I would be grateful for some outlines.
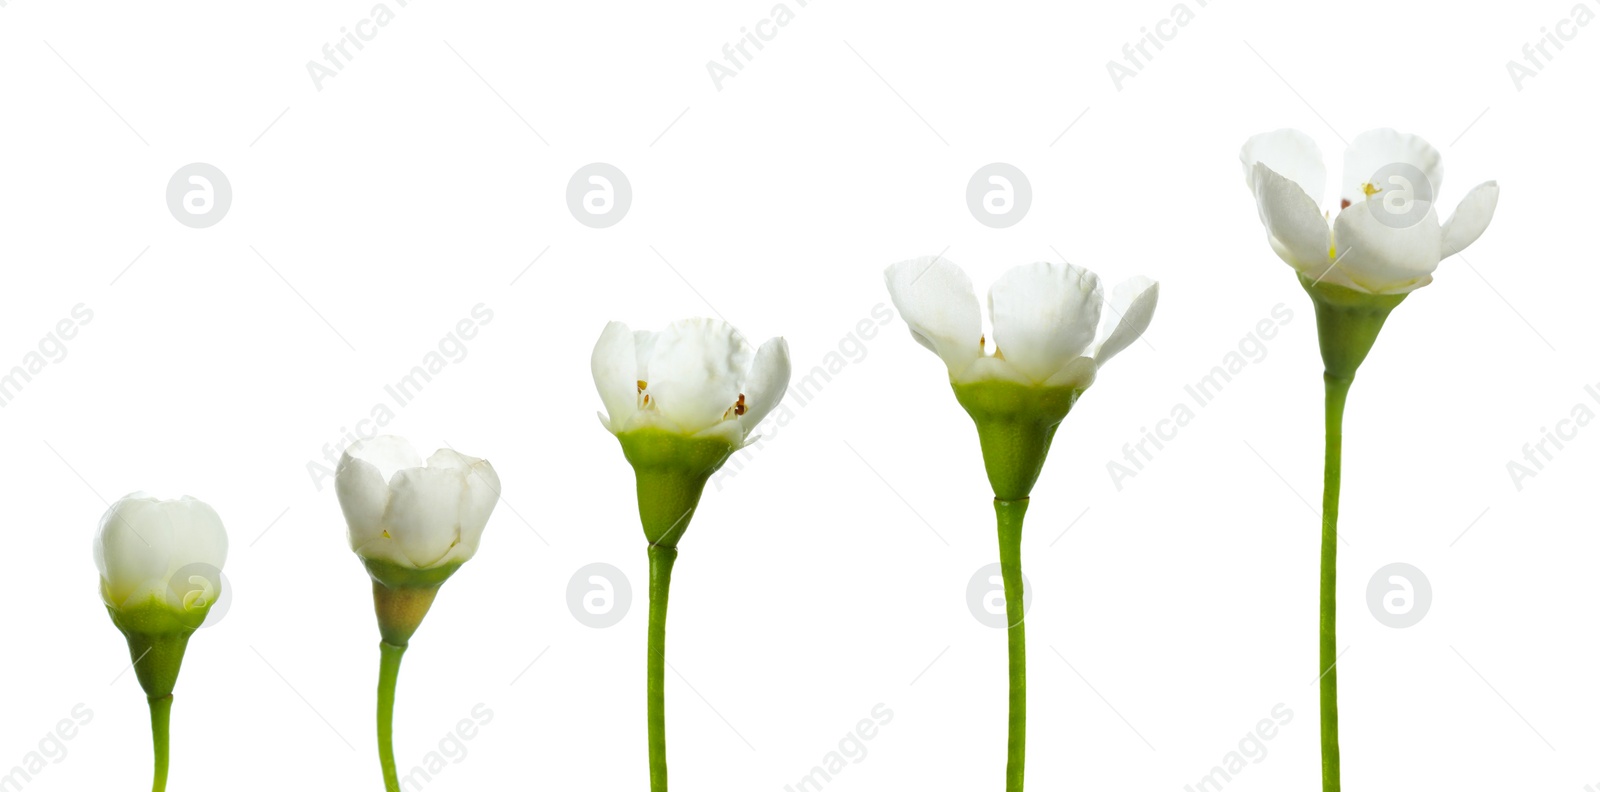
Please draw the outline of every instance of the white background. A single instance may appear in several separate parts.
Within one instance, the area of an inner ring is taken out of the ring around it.
[[[1317,789],[1316,606],[1322,386],[1310,302],[1266,243],[1236,157],[1249,134],[1290,125],[1316,136],[1337,175],[1344,138],[1381,125],[1425,135],[1445,154],[1444,206],[1487,178],[1502,184],[1500,209],[1484,237],[1397,310],[1357,381],[1347,414],[1340,582],[1344,775],[1349,790],[1578,790],[1600,782],[1593,484],[1600,430],[1584,428],[1518,491],[1506,465],[1568,414],[1600,377],[1590,236],[1600,24],[1586,26],[1518,91],[1505,64],[1571,13],[1571,0],[1519,4],[1187,2],[1194,18],[1118,91],[1105,66],[1173,11],[1162,2],[945,6],[811,2],[719,92],[705,66],[772,9],[769,3],[460,5],[412,0],[319,92],[305,66],[372,10],[368,2],[261,4],[77,4],[0,2],[0,369],[19,364],[81,302],[94,317],[0,412],[0,477],[7,489],[0,771],[14,766],[79,702],[95,716],[26,790],[139,789],[149,781],[148,716],[123,643],[99,604],[89,542],[106,502],[135,489],[207,499],[230,527],[232,609],[192,641],[176,697],[171,790],[379,789],[372,714],[378,651],[367,578],[346,545],[336,497],[307,471],[480,302],[494,317],[386,430],[492,459],[506,488],[477,558],[448,583],[413,644],[401,678],[396,747],[403,769],[419,764],[478,702],[495,717],[425,789],[645,789],[645,554],[627,464],[599,423],[587,358],[607,319],[653,328],[687,315],[723,315],[753,339],[787,336],[798,374],[845,346],[850,362],[731,476],[708,489],[677,566],[669,634],[668,715],[672,777],[681,790],[773,790],[797,783],[879,702],[895,716],[826,790],[1000,789],[1004,762],[1005,636],[976,622],[964,601],[969,577],[998,554],[975,433],[934,357],[913,343],[898,317],[861,345],[847,339],[886,297],[880,271],[892,261],[944,251],[984,288],[1009,265],[1063,256],[1114,281],[1142,272],[1163,283],[1150,334],[1112,363],[1061,429],[1028,518],[1031,789],[1179,790],[1202,779],[1279,702],[1295,717],[1227,790]],[[1242,372],[1120,491],[1106,469],[1282,303],[1293,317]],[[564,203],[567,178],[590,161],[615,164],[633,184],[632,210],[611,229],[580,226]],[[1023,169],[1035,192],[1027,217],[1003,231],[979,225],[964,205],[968,177],[997,160]],[[618,566],[633,580],[633,609],[612,629],[582,627],[565,604],[572,572],[594,561]],[[233,185],[232,210],[204,231],[178,224],[164,203],[167,179],[191,161],[217,165]],[[1363,601],[1373,571],[1399,560],[1427,573],[1435,602],[1418,627],[1381,626]]]

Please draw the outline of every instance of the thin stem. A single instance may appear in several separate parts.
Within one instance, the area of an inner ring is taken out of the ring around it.
[[[1030,499],[1004,500],[996,498],[995,503],[1000,547],[1001,571],[1006,605],[1009,678],[1009,704],[1006,785],[1007,792],[1022,792],[1024,781],[1026,715],[1026,666],[1024,630],[1025,594],[1021,563],[1021,541],[1024,515]]]
[[[651,544],[648,549],[650,571],[647,679],[649,760],[651,792],[667,792],[668,787],[664,689],[666,622],[671,573],[678,552],[676,548]]]
[[[1325,375],[1326,396],[1325,407],[1325,460],[1321,550],[1319,644],[1322,771],[1324,792],[1340,792],[1340,753],[1338,737],[1337,671],[1335,667],[1339,652],[1336,637],[1336,560],[1338,544],[1337,524],[1341,469],[1342,419],[1351,379]]]
[[[169,694],[148,698],[149,703],[154,753],[154,776],[152,788],[153,792],[164,792],[167,784],[169,765],[170,719],[173,696]]]
[[[380,642],[381,659],[378,692],[377,726],[380,760],[387,792],[401,792],[395,764],[393,745],[393,721],[396,687],[402,658],[407,647],[392,645],[386,642]]]

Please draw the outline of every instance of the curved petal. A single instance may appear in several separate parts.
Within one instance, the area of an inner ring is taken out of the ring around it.
[[[95,542],[95,558],[104,584],[102,590],[108,597],[106,604],[112,607],[120,607],[136,594],[153,589],[159,591],[165,586],[170,560],[176,544],[169,522],[161,512],[157,500],[143,493],[133,493],[112,504],[102,518]]]
[[[220,570],[225,563],[228,551],[228,538],[221,518],[209,504],[186,495],[176,500],[163,502],[163,506],[171,512],[175,533],[175,539],[179,542],[175,569],[190,564],[204,564]]]
[[[449,555],[452,561],[466,561],[475,554],[488,520],[500,497],[501,483],[492,465],[486,460],[461,454],[451,449],[439,449],[428,461],[429,468],[457,470],[465,477],[458,511],[459,543]]]
[[[692,438],[717,438],[721,440],[734,450],[744,447],[750,431],[741,424],[739,420],[725,420],[700,431],[693,433]]]
[[[895,307],[907,324],[915,340],[941,357],[953,378],[961,373],[981,355],[982,321],[972,282],[960,267],[941,257],[922,257],[892,264],[885,271],[885,281]]]
[[[392,435],[381,435],[365,440],[358,440],[345,450],[344,455],[365,461],[377,468],[381,477],[387,482],[399,470],[424,466],[423,458],[405,438]]]
[[[1326,190],[1326,171],[1323,156],[1314,140],[1304,132],[1286,128],[1253,136],[1243,146],[1239,155],[1244,167],[1246,185],[1254,191],[1257,185],[1253,174],[1255,164],[1260,163],[1297,185],[1312,199],[1314,204],[1320,204]]]
[[[778,337],[765,341],[757,351],[753,364],[744,385],[746,411],[742,417],[742,423],[746,436],[778,405],[787,390],[791,375],[791,367],[788,346],[785,339]]]
[[[463,470],[448,468],[428,467],[403,470],[396,474],[392,482],[393,500],[388,515],[387,526],[390,537],[410,563],[420,568],[430,567],[442,560],[461,539],[460,520],[460,507],[466,486]]]
[[[1113,289],[1107,304],[1110,310],[1105,316],[1093,353],[1097,365],[1101,365],[1127,347],[1145,331],[1153,317],[1159,294],[1159,285],[1147,277],[1135,276],[1120,283]]]
[[[983,381],[997,381],[1012,382],[1024,385],[1034,385],[1038,383],[1005,358],[985,355],[978,358],[960,374],[952,376],[952,383],[962,384]]]
[[[1313,200],[1296,184],[1259,162],[1254,168],[1255,190],[1259,213],[1274,251],[1296,271],[1314,280],[1340,279],[1337,271],[1330,271],[1332,239],[1332,233],[1327,221]]]
[[[649,381],[650,362],[653,356],[656,340],[660,334],[656,331],[639,330],[634,332],[634,344],[636,351],[636,375],[639,380]]]
[[[348,452],[342,458],[336,472],[335,487],[338,500],[347,523],[348,540],[352,550],[360,552],[361,548],[373,540],[381,538],[384,531],[384,522],[391,496],[389,481],[378,467],[364,460],[351,457]]]
[[[1442,231],[1443,237],[1441,259],[1450,257],[1463,250],[1479,238],[1491,220],[1497,205],[1499,189],[1496,181],[1489,181],[1474,187],[1460,203],[1450,218],[1444,223]]]
[[[692,434],[722,421],[729,410],[736,404],[744,375],[749,370],[752,356],[751,348],[736,329],[724,322],[710,319],[690,319],[675,322],[659,334],[650,363],[649,391],[660,414],[682,431]]]
[[[635,336],[624,323],[612,321],[607,324],[595,346],[591,356],[591,369],[594,381],[607,413],[606,424],[614,434],[619,431],[638,406],[638,382],[644,378],[637,371]]]
[[[1098,365],[1097,361],[1089,357],[1081,357],[1071,361],[1048,380],[1044,384],[1048,387],[1057,387],[1070,386],[1081,392],[1086,390],[1096,381]]]
[[[417,566],[405,553],[400,543],[388,535],[380,535],[358,546],[352,545],[353,550],[362,560],[383,562],[406,568],[413,568]]]
[[[1379,171],[1387,166],[1398,164],[1408,165],[1420,170],[1428,182],[1427,186],[1412,184],[1373,184],[1378,190],[1401,188],[1412,191],[1419,199],[1435,202],[1442,186],[1443,173],[1442,160],[1437,150],[1420,137],[1385,128],[1366,131],[1355,137],[1345,152],[1344,170],[1340,196],[1343,201],[1353,204],[1361,202],[1368,195],[1363,186],[1373,182]]]
[[[1435,214],[1430,206],[1423,220],[1407,227],[1396,228],[1379,220],[1372,215],[1372,202],[1363,200],[1340,212],[1335,222],[1336,270],[1345,274],[1364,291],[1383,294],[1405,293],[1428,284],[1440,260],[1442,233]]]
[[[1039,262],[1012,268],[991,287],[989,301],[997,356],[1001,356],[1034,382],[1043,383],[1084,352],[1094,339],[1103,300],[1098,277],[1088,270],[1069,264]]]

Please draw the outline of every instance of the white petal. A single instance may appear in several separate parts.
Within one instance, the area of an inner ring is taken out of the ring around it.
[[[606,422],[613,433],[621,430],[638,406],[638,382],[642,379],[637,370],[635,336],[624,323],[612,321],[607,324],[595,346],[591,356],[591,370],[594,381],[608,416]]]
[[[441,449],[428,459],[429,468],[455,469],[463,475],[465,484],[458,510],[459,544],[450,554],[450,561],[466,561],[476,553],[483,531],[500,497],[501,485],[497,474],[489,461],[457,453],[451,449]]]
[[[725,420],[693,434],[692,437],[699,438],[718,438],[736,450],[746,445],[747,433],[739,420]]]
[[[364,460],[353,458],[347,452],[341,459],[335,475],[336,493],[347,524],[347,534],[351,549],[360,552],[365,545],[382,538],[385,527],[385,520],[391,497],[389,481],[378,467]]]
[[[791,375],[791,367],[788,346],[784,338],[768,339],[759,349],[744,386],[746,410],[741,422],[747,436],[778,404],[787,390]]]
[[[1038,262],[1012,268],[990,288],[989,303],[997,353],[1033,382],[1043,383],[1084,352],[1093,340],[1104,297],[1097,276],[1088,270],[1068,264]]]
[[[386,524],[390,537],[410,563],[420,568],[427,568],[442,560],[461,538],[460,523],[460,507],[466,486],[464,473],[457,469],[430,467],[406,469],[397,473],[392,483],[393,499]]]
[[[407,440],[401,437],[390,435],[383,435],[365,440],[358,440],[347,448],[343,455],[365,461],[377,468],[381,477],[387,482],[399,470],[424,466],[423,459]]]
[[[405,553],[401,545],[393,538],[383,535],[379,536],[359,546],[352,546],[354,551],[362,560],[384,562],[404,568],[413,568],[417,566]]]
[[[915,340],[940,356],[953,378],[969,367],[981,354],[982,321],[976,296],[970,279],[956,264],[940,257],[922,257],[890,265],[885,271],[885,281],[897,310],[908,325]]]
[[[1296,184],[1259,162],[1254,168],[1255,192],[1259,213],[1275,252],[1300,273],[1314,279],[1328,275],[1332,237],[1328,222],[1313,200]]]
[[[1391,294],[1408,292],[1427,284],[1440,259],[1442,235],[1436,216],[1430,206],[1421,221],[1404,228],[1393,227],[1375,218],[1372,213],[1373,199],[1355,203],[1340,213],[1335,221],[1336,271],[1346,274],[1361,290],[1381,294]]]
[[[1038,382],[1007,360],[991,356],[982,356],[977,359],[963,372],[958,376],[953,376],[952,381],[958,384],[963,384],[982,381],[999,381],[1012,382],[1024,385],[1034,385]]]
[[[1373,185],[1382,190],[1399,189],[1410,190],[1422,199],[1435,202],[1442,186],[1443,171],[1442,160],[1438,152],[1421,137],[1383,128],[1367,131],[1355,137],[1347,148],[1340,196],[1343,201],[1355,204],[1367,197],[1362,185],[1372,183],[1377,172],[1389,165],[1406,164],[1420,170],[1427,180],[1427,185],[1389,183]]]
[[[1314,140],[1307,134],[1295,129],[1281,129],[1260,134],[1249,139],[1241,150],[1240,157],[1244,167],[1246,185],[1254,190],[1256,186],[1253,166],[1259,162],[1300,187],[1318,205],[1323,198],[1326,187],[1326,172],[1323,156]]]
[[[226,560],[228,549],[228,538],[220,516],[209,504],[189,496],[185,496],[179,499],[164,502],[164,506],[174,514],[175,537],[180,544],[177,561],[179,567],[191,564],[202,564],[221,570]]]
[[[160,512],[157,499],[135,492],[114,503],[103,516],[96,539],[96,561],[109,599],[106,604],[115,607],[120,607],[136,594],[142,595],[163,590],[174,543],[170,524]]]
[[[1450,257],[1463,250],[1479,238],[1491,220],[1497,204],[1499,193],[1497,182],[1491,181],[1478,185],[1469,192],[1443,227],[1443,239],[1441,259]]]
[[[1136,276],[1119,283],[1112,291],[1107,306],[1110,310],[1105,312],[1102,326],[1093,356],[1098,365],[1102,365],[1141,336],[1151,322],[1158,298],[1159,284],[1143,276]]]
[[[659,332],[653,331],[640,330],[634,332],[634,344],[636,351],[636,373],[639,380],[649,381],[650,361],[653,356],[655,345]]]
[[[111,607],[121,607],[133,599],[167,596],[172,577],[187,567],[200,564],[220,573],[227,556],[227,535],[220,518],[209,505],[188,496],[174,500],[160,500],[143,493],[135,493],[125,497],[112,505],[103,517],[95,541],[95,558],[103,583],[102,591]]]
[[[1063,369],[1046,381],[1045,385],[1049,387],[1060,387],[1069,386],[1081,391],[1087,390],[1094,382],[1097,376],[1098,362],[1091,357],[1080,357],[1068,363]]]
[[[749,369],[753,351],[736,329],[724,322],[710,319],[689,319],[673,323],[658,336],[650,366],[648,386],[653,401],[662,416],[682,431],[691,434],[719,423],[737,401],[744,375]]]

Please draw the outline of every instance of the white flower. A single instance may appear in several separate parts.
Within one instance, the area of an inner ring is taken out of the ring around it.
[[[978,302],[971,281],[961,268],[941,257],[924,257],[893,264],[884,273],[892,300],[918,342],[938,354],[947,366],[953,384],[995,380],[1050,387],[1069,386],[1081,391],[1093,383],[1098,367],[1136,340],[1149,325],[1158,299],[1158,284],[1139,275],[1115,286],[1103,313],[1104,294],[1096,274],[1072,265],[1040,262],[1011,268],[992,286],[988,297],[993,336],[985,339]]]
[[[406,440],[391,435],[355,442],[344,452],[336,473],[336,491],[347,522],[350,546],[363,560],[383,562],[407,569],[433,569],[458,566],[476,554],[483,531],[500,495],[500,482],[490,462],[440,448],[425,462]]]
[[[755,351],[735,328],[722,321],[701,318],[676,321],[660,332],[632,331],[622,322],[609,322],[593,350],[591,363],[594,380],[605,407],[601,421],[614,435],[650,427],[693,437],[721,437],[736,448],[741,447],[752,430],[777,406],[789,384],[790,364],[787,343],[782,337],[769,339]]]
[[[114,610],[144,604],[152,598],[178,608],[189,603],[172,601],[173,579],[180,571],[186,574],[178,589],[188,588],[190,575],[206,578],[213,586],[220,586],[220,572],[227,555],[228,539],[220,517],[208,504],[188,496],[173,500],[161,500],[139,491],[114,502],[103,516],[94,541],[94,558],[100,574],[102,596],[106,605]]]
[[[1347,150],[1339,196],[1341,209],[1335,217],[1318,208],[1325,189],[1325,171],[1319,149],[1306,133],[1285,129],[1254,136],[1240,151],[1247,185],[1252,191],[1273,249],[1302,276],[1314,283],[1328,283],[1370,294],[1404,294],[1428,284],[1440,261],[1465,249],[1483,233],[1492,218],[1500,190],[1494,180],[1473,187],[1442,227],[1434,207],[1444,174],[1439,153],[1421,138],[1387,129],[1370,130],[1356,137]],[[1425,184],[1412,183],[1419,171]]]

